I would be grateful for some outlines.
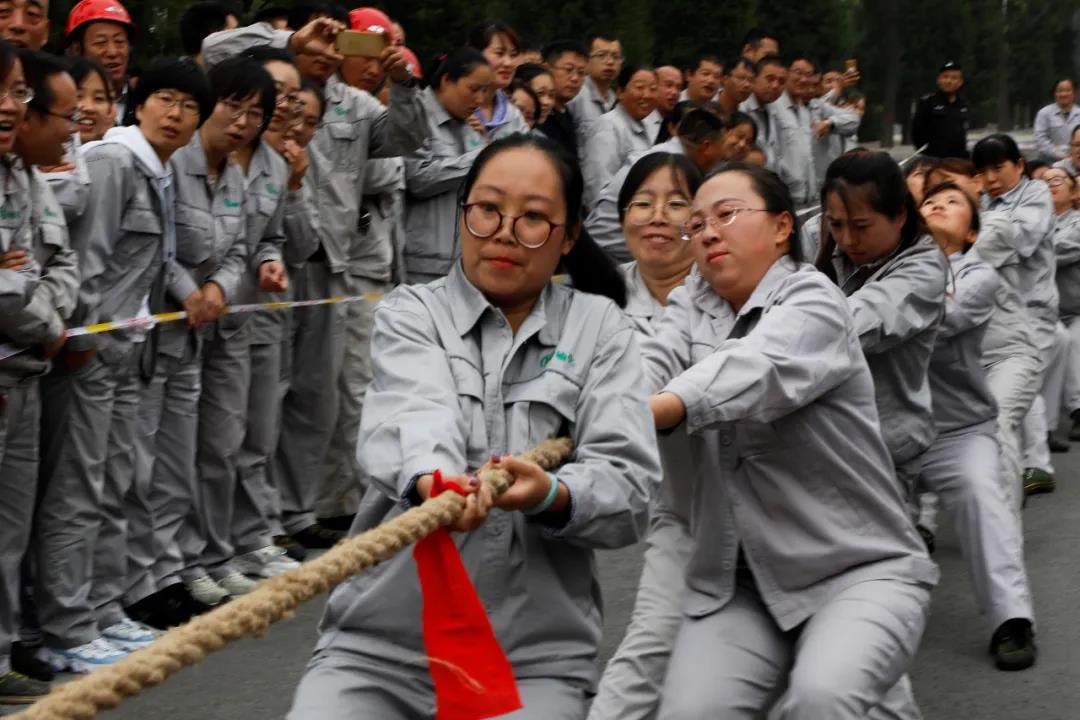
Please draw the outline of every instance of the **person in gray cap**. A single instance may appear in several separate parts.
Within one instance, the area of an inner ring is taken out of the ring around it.
[[[950,157],[968,158],[967,141],[967,130],[969,126],[969,114],[967,101],[958,94],[964,83],[963,71],[958,63],[950,60],[941,65],[937,79],[937,92],[924,96],[918,101],[912,121],[911,134],[912,142],[917,149],[926,146],[924,154],[933,157],[943,158]]]

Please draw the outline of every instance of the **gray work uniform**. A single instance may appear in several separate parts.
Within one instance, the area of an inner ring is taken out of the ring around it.
[[[751,116],[754,121],[757,129],[757,146],[765,153],[766,161],[766,168],[779,174],[783,157],[785,138],[792,126],[790,120],[784,120],[781,116],[779,100],[763,106],[756,95],[752,95],[740,105],[739,110]]]
[[[674,646],[659,718],[759,718],[787,686],[777,708],[779,718],[865,718],[901,679],[914,656],[926,620],[930,590],[939,576],[909,518],[878,423],[873,379],[860,344],[860,332],[842,293],[821,273],[782,257],[769,269],[745,304],[737,312],[695,273],[673,292],[657,334],[642,347],[649,389],[676,394],[686,406],[685,427],[690,436],[694,494],[691,525],[694,545],[687,572],[684,621]],[[858,638],[838,646],[836,637]]]
[[[403,184],[401,172],[388,180],[369,169],[375,158],[394,158],[415,151],[428,137],[429,132],[421,92],[394,82],[389,109],[365,91],[359,91],[333,77],[326,87],[327,103],[322,126],[309,148],[318,154],[317,175],[313,188],[318,220],[317,234],[321,251],[308,261],[304,270],[306,298],[367,293],[372,281],[382,290],[398,254],[393,246],[363,231],[364,196],[382,191],[381,184]],[[282,428],[275,461],[276,480],[281,493],[283,530],[293,534],[314,524],[317,499],[325,484],[327,455],[337,423],[346,346],[346,319],[364,311],[355,305],[306,308],[296,310],[297,336],[292,361],[304,371],[294,373],[282,406]]]
[[[977,605],[992,632],[1007,620],[1016,618],[1033,619],[1032,601],[1023,557],[1021,529],[998,478],[1000,471],[995,422],[997,410],[982,364],[982,347],[985,331],[995,311],[995,294],[1001,280],[994,269],[972,252],[950,255],[950,275],[943,320],[928,369],[938,438],[924,455],[920,484],[938,495],[951,519],[967,563]]]
[[[493,95],[493,117],[489,119],[485,118],[480,108],[473,115],[484,124],[490,142],[517,133],[528,134],[530,129],[519,109],[511,101],[504,91],[500,89],[496,89]]]
[[[625,243],[622,224],[619,218],[618,198],[629,171],[640,158],[652,153],[664,152],[681,155],[686,154],[681,141],[676,137],[651,147],[632,156],[611,178],[600,191],[595,204],[584,221],[584,226],[591,238],[617,262],[624,263],[632,261],[632,257]]]
[[[1064,112],[1056,102],[1041,108],[1036,114],[1034,121],[1034,133],[1037,151],[1044,162],[1053,163],[1068,157],[1070,153],[1070,145],[1073,131],[1080,123],[1080,106],[1073,104]]]
[[[617,97],[613,88],[609,88],[607,97],[602,96],[592,76],[586,76],[579,93],[566,104],[573,121],[577,143],[579,159],[585,157],[586,149],[592,130],[592,126],[598,119],[615,109],[617,105]]]
[[[1054,243],[1056,258],[1056,279],[1059,295],[1059,307],[1062,321],[1068,332],[1068,350],[1064,364],[1065,375],[1060,402],[1068,415],[1080,409],[1080,212],[1070,209],[1056,218],[1054,234]]]
[[[1016,187],[997,198],[983,196],[982,209],[1000,212],[1006,216],[1013,233],[987,233],[987,244],[979,249],[980,255],[999,271],[1017,290],[1026,303],[1033,330],[1034,340],[1042,362],[1038,386],[1041,392],[1045,379],[1046,363],[1059,340],[1057,329],[1059,316],[1057,287],[1055,282],[1056,262],[1053,244],[1054,210],[1049,190],[1045,184],[1022,178]],[[1024,421],[1022,434],[1025,467],[1036,467],[1052,473],[1048,445],[1045,401],[1041,395],[1037,395]]]
[[[1017,520],[1019,521],[1023,495],[1021,491],[1021,426],[1038,393],[1041,361],[1035,342],[1027,307],[1010,278],[1015,278],[1020,258],[1014,253],[997,252],[1000,248],[1012,246],[1015,230],[1003,213],[983,210],[980,214],[980,233],[972,251],[995,268],[1002,280],[995,294],[995,309],[983,339],[983,362],[989,387],[998,407],[997,436],[999,447],[1001,485]]]
[[[837,106],[824,97],[811,99],[808,104],[812,123],[827,121],[832,123],[828,133],[823,137],[814,136],[811,127],[811,147],[813,155],[814,179],[815,183],[809,194],[811,202],[815,201],[824,183],[826,173],[830,164],[844,153],[847,140],[855,136],[861,124],[861,117],[856,110]]]
[[[127,527],[124,499],[134,480],[134,445],[140,389],[139,366],[143,334],[132,329],[68,339],[68,350],[96,350],[94,357],[78,371],[56,370],[43,382],[43,443],[41,476],[45,485],[35,521],[37,613],[48,645],[73,648],[99,638],[101,629],[123,620],[122,599],[128,589],[127,560],[129,543],[139,546],[146,539],[133,536],[140,529]],[[89,180],[85,212],[69,225],[71,244],[78,256],[81,275],[78,304],[70,321],[75,327],[115,319],[135,317],[143,309],[155,279],[174,294],[179,288],[169,266],[162,260],[168,234],[166,209],[155,185],[164,169],[137,127],[112,129],[103,143],[82,146]]]
[[[692,471],[687,462],[691,452],[689,438],[683,428],[657,437],[665,478],[652,509],[641,574],[632,616],[617,650],[606,666],[588,715],[589,720],[645,720],[654,717],[659,706],[670,655],[681,624],[686,567],[693,545],[689,524],[693,494]],[[627,286],[627,304],[624,311],[635,327],[639,340],[643,342],[654,335],[664,314],[664,307],[653,296],[645,285],[635,261],[621,267]]]
[[[145,523],[153,543],[148,547],[130,549],[129,578],[149,576],[150,582],[132,587],[127,595],[129,605],[181,581],[187,558],[201,554],[204,534],[201,521],[206,512],[195,472],[202,373],[211,373],[220,359],[216,354],[203,357],[205,341],[215,334],[214,324],[192,330],[185,321],[160,326],[155,372],[142,389],[139,406],[134,487],[127,497],[130,524]],[[170,158],[176,189],[176,231],[178,272],[182,272],[189,292],[211,282],[219,287],[227,304],[236,300],[247,269],[248,248],[244,234],[243,200],[245,195],[242,171],[227,161],[216,180],[212,183],[200,132],[196,132],[189,143]],[[208,428],[222,439],[229,436],[224,427]],[[174,300],[167,309],[173,311],[182,307]]]
[[[21,163],[5,161],[0,167],[3,200],[0,204],[0,254],[17,249],[27,252],[28,261],[22,270],[0,270],[0,344],[12,343],[29,347],[55,341],[64,330],[64,320],[73,311],[78,287],[78,262],[69,246],[63,212],[37,170],[27,170]],[[40,378],[50,365],[34,348],[0,362],[0,549],[0,677],[10,672],[10,646],[17,637],[20,610],[21,566],[28,549],[37,493],[40,446]]]
[[[432,89],[428,88],[421,93],[428,125],[428,137],[419,150],[405,157],[406,195],[406,233],[405,262],[409,282],[424,282],[446,275],[459,255],[458,210],[458,192],[475,159],[485,145],[485,139],[465,122],[450,115],[441,104]]]
[[[906,497],[912,499],[922,453],[930,446],[936,436],[927,370],[944,309],[947,270],[947,260],[931,236],[922,236],[906,246],[902,244],[887,257],[871,265],[855,266],[838,247],[832,259],[840,287],[848,297],[857,332],[873,376],[882,433]]]
[[[326,459],[326,473],[315,507],[317,517],[325,518],[351,515],[356,512],[363,489],[362,471],[356,459],[356,444],[365,395],[372,376],[370,353],[371,335],[377,301],[364,300],[344,307],[345,341],[344,361],[340,375],[338,413]],[[404,165],[401,157],[372,160],[367,167],[364,208],[367,215],[366,227],[361,234],[363,241],[350,258],[346,275],[348,295],[386,294],[399,281],[403,280]]]
[[[585,697],[596,678],[595,660],[602,630],[599,591],[593,549],[631,546],[644,536],[650,503],[661,479],[655,439],[634,332],[617,307],[608,300],[549,283],[516,334],[456,265],[449,276],[430,285],[399,287],[377,308],[372,346],[374,377],[366,398],[358,455],[371,483],[353,527],[355,533],[399,515],[409,505],[416,477],[439,469],[452,475],[479,468],[495,454],[523,452],[549,437],[569,434],[576,441],[575,457],[554,472],[571,494],[567,523],[557,526],[513,512],[493,510],[480,529],[453,537],[498,639],[526,693],[526,709],[508,718],[576,720],[585,715]],[[413,556],[407,551],[338,587],[330,599],[313,659],[298,689],[289,718],[293,720],[375,715],[384,720],[434,717],[434,701],[420,625],[421,599]]]
[[[813,162],[811,112],[807,106],[793,99],[786,90],[779,99],[769,106],[776,109],[775,117],[777,121],[771,129],[774,145],[778,146],[779,156],[775,164],[775,170],[788,187],[797,207],[809,206],[817,201],[816,179],[817,175]]]
[[[613,110],[599,117],[591,126],[582,156],[582,168],[584,183],[584,207],[590,210],[595,204],[601,191],[624,164],[626,158],[640,154],[652,147],[656,135],[651,135],[644,122],[632,118],[620,104]]]

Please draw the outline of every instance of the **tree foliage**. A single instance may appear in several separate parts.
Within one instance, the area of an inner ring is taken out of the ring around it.
[[[1048,102],[1055,79],[1074,74],[1080,54],[1080,12],[1057,0],[897,0],[894,18],[887,0],[734,0],[705,4],[692,0],[550,0],[540,4],[509,0],[391,0],[386,10],[405,25],[409,44],[425,62],[463,42],[472,26],[496,17],[510,24],[537,46],[556,38],[584,39],[590,32],[616,30],[629,60],[640,63],[686,64],[704,53],[728,58],[738,52],[746,29],[759,25],[780,35],[785,53],[806,52],[827,66],[841,66],[848,57],[857,57],[870,110],[862,135],[872,137],[889,108],[895,122],[906,126],[914,100],[933,89],[938,66],[949,58],[964,65],[969,99],[977,123],[1028,124],[1037,109]],[[141,29],[133,60],[142,65],[154,55],[179,53],[178,19],[191,0],[130,0],[126,5]],[[54,0],[50,9],[54,37],[58,44],[68,10],[77,0]],[[244,12],[254,5],[277,4],[274,0],[235,0]],[[887,82],[891,62],[898,68],[893,98]],[[895,32],[898,43],[885,42]]]

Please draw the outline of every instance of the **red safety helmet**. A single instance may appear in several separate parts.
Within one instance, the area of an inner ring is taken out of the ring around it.
[[[411,75],[418,79],[422,79],[423,75],[423,70],[419,59],[413,51],[407,47],[403,47],[399,48],[401,53],[407,61],[407,68]]]
[[[130,34],[134,34],[135,26],[127,9],[118,0],[80,0],[71,10],[68,16],[64,37],[65,45],[71,42],[73,34],[81,27],[92,22],[104,21],[113,22],[125,26]]]
[[[389,44],[393,44],[395,37],[392,22],[388,16],[380,10],[369,7],[362,7],[351,10],[349,14],[351,29],[356,31],[384,33],[388,36]]]

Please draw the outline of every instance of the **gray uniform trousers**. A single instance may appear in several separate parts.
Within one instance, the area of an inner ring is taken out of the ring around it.
[[[339,648],[316,651],[296,692],[288,720],[325,720],[329,718],[369,718],[381,720],[432,720],[435,716],[434,688],[429,675],[417,673],[410,667],[403,673],[390,662],[376,665],[364,661],[361,656]],[[523,706],[521,710],[497,717],[503,720],[583,720],[586,712],[585,690],[563,680],[543,678],[521,678],[516,681]],[[425,668],[428,660],[420,657],[417,662]]]
[[[27,378],[14,387],[0,389],[0,677],[10,672],[10,653],[12,642],[17,639],[21,581],[21,565],[29,544],[36,493],[38,471],[40,416],[40,400],[38,378]]]
[[[316,517],[331,517],[355,514],[363,488],[362,472],[356,459],[357,442],[364,397],[372,378],[370,350],[376,302],[367,300],[343,306],[345,336],[343,365],[339,377],[340,402],[337,421],[334,425],[326,465],[326,472],[316,505]],[[346,273],[347,295],[360,295],[389,292],[393,284]]]
[[[1071,316],[1063,319],[1069,341],[1068,358],[1066,365],[1063,392],[1063,409],[1065,413],[1070,415],[1080,409],[1080,316]]]
[[[76,647],[100,637],[100,629],[123,619],[121,599],[128,587],[127,576],[128,537],[124,501],[134,475],[134,436],[140,381],[135,367],[142,343],[136,343],[113,365],[96,356],[75,373],[54,373],[42,381],[43,406],[41,476],[44,486],[35,521],[33,546],[37,557],[35,585],[38,616],[47,644],[58,647]]]
[[[340,392],[339,384],[345,346],[344,305],[326,305],[309,308],[298,308],[294,313],[297,330],[294,336],[293,365],[290,387],[282,404],[282,429],[275,459],[275,477],[281,498],[282,524],[287,533],[296,533],[316,523],[315,510],[324,475],[327,452],[338,413]],[[308,262],[304,268],[304,298],[317,298],[344,295],[347,291],[344,274],[330,272],[327,262]]]
[[[1047,427],[1050,432],[1056,432],[1061,419],[1062,409],[1065,404],[1066,395],[1065,391],[1069,366],[1072,360],[1070,332],[1064,323],[1059,322],[1056,329],[1054,345],[1046,366],[1045,376],[1041,393],[1045,404],[1046,422]]]
[[[236,319],[227,317],[215,323],[205,332],[202,363],[201,393],[199,399],[196,466],[199,490],[194,512],[188,515],[189,528],[181,533],[180,540],[186,567],[183,578],[190,580],[212,567],[211,562],[225,562],[231,558],[230,527],[236,490],[237,458],[245,435],[251,367],[249,323],[244,322],[237,328]]]
[[[1020,525],[1008,505],[1004,491],[999,482],[999,455],[994,421],[987,422],[941,433],[925,454],[921,478],[923,485],[939,496],[946,512],[950,515],[968,567],[976,601],[992,632],[1007,620],[1017,618],[1034,620],[1030,590],[1023,557]]]
[[[1036,386],[1037,394],[1022,424],[1022,462],[1024,468],[1037,468],[1052,474],[1053,470],[1046,434],[1052,429],[1049,424],[1047,406],[1043,394],[1047,381],[1049,372],[1053,367],[1056,357],[1062,350],[1062,342],[1057,330],[1057,321],[1056,312],[1052,317],[1045,313],[1041,315],[1032,314],[1031,320],[1034,331],[1033,335],[1042,361]]]
[[[128,561],[130,589],[126,598],[128,606],[181,581],[181,575],[186,566],[183,548],[200,543],[197,523],[202,511],[196,478],[195,467],[202,366],[193,343],[186,343],[188,357],[181,358],[159,353],[153,378],[143,387],[139,403],[135,455],[135,477],[132,489],[127,498],[129,525],[138,529],[135,537],[149,537],[153,541],[147,545],[130,544]]]
[[[927,587],[896,580],[862,581],[839,592],[803,625],[788,633],[781,631],[769,613],[751,576],[741,572],[733,599],[721,610],[700,618],[686,617],[679,634],[668,672],[659,718],[665,720],[713,718],[756,720],[773,707],[771,716],[779,720],[854,720],[878,716],[879,705],[888,704],[899,690],[909,696],[896,703],[909,707],[903,716],[918,717],[908,683],[902,681],[923,633],[930,593]]]
[[[1021,476],[1023,468],[1021,452],[1022,426],[1032,404],[1038,395],[1040,361],[1034,357],[1014,355],[1003,359],[986,368],[988,385],[998,407],[997,426],[997,437],[1000,449],[1000,480],[1010,506],[1018,521],[1023,498]]]

